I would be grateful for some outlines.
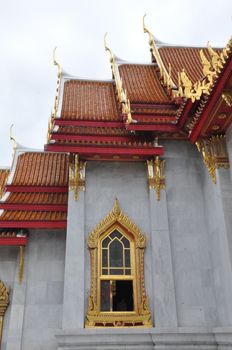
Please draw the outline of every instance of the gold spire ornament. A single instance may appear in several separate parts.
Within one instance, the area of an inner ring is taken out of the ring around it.
[[[55,118],[57,117],[58,106],[59,102],[61,85],[62,72],[62,68],[60,64],[58,62],[56,58],[56,52],[57,48],[56,46],[53,50],[53,63],[56,67],[57,65],[57,85],[55,98],[54,105],[52,109],[51,114],[49,118],[48,125],[47,139],[47,143],[49,143],[51,139],[51,135],[52,131],[53,131]]]
[[[7,289],[6,287],[2,281],[0,279],[0,349],[1,347],[2,336],[3,330],[3,324],[5,313],[9,305],[10,300],[9,299],[9,295],[10,291],[8,287]]]

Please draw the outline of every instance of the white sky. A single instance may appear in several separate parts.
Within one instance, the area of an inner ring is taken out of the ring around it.
[[[176,44],[205,46],[209,39],[212,46],[225,46],[232,32],[232,0],[113,0],[6,0],[0,0],[0,45],[1,49],[0,62],[1,72],[0,95],[0,166],[10,165],[12,157],[12,144],[9,140],[9,126],[14,123],[13,133],[17,141],[27,147],[42,149],[46,139],[47,123],[54,100],[56,85],[56,69],[52,64],[52,52],[54,47],[58,45],[57,58],[64,70],[70,74],[82,77],[106,79],[111,78],[110,66],[108,62],[108,55],[104,52],[103,41],[104,33],[108,31],[108,42],[114,53],[121,58],[135,62],[150,62],[150,55],[147,36],[142,31],[142,15],[147,12],[146,25],[159,40]]]

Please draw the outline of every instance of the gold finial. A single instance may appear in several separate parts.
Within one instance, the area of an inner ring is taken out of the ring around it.
[[[57,62],[55,54],[56,54],[56,50],[57,48],[56,46],[53,50],[53,64],[58,67],[58,78],[62,77],[61,76],[62,70],[61,65]]]
[[[149,40],[150,39],[149,43],[151,46],[153,39],[154,41],[154,37],[152,33],[148,30],[145,24],[145,17],[148,15],[144,14],[143,19],[143,30],[145,34],[146,32],[149,36]]]
[[[107,44],[106,37],[107,39],[108,33],[107,31],[104,36],[104,45],[105,51],[108,51],[110,55],[110,62],[113,63],[114,59],[114,55],[112,51]]]
[[[13,123],[10,127],[10,140],[13,141],[13,148],[15,151],[17,144],[17,143],[14,137],[13,138],[12,129],[14,125]]]
[[[115,200],[113,209],[113,213],[115,216],[119,216],[120,212],[121,212],[118,199],[116,197]]]

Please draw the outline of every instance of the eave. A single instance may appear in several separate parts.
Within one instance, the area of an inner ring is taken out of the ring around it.
[[[207,123],[207,120],[210,116],[214,107],[218,100],[221,96],[223,90],[231,74],[232,68],[232,58],[230,58],[220,77],[218,79],[204,107],[199,120],[195,127],[192,131],[190,137],[191,143],[195,143],[200,136],[201,134],[202,129],[205,123]]]
[[[69,145],[65,144],[63,145],[49,144],[44,146],[47,151],[63,152],[67,152],[76,153],[83,157],[94,157],[95,155],[111,157],[117,156],[125,158],[125,157],[133,161],[133,156],[142,156],[145,158],[156,155],[164,155],[164,150],[162,146],[149,148],[145,148],[133,147],[129,148],[123,147],[119,148],[119,147],[101,146],[97,147],[98,146],[82,146],[82,147],[74,145]]]
[[[38,193],[38,192],[57,193],[64,193],[68,192],[68,187],[66,186],[25,186],[7,185],[5,189],[7,193],[8,192],[34,192]]]
[[[10,210],[31,211],[67,211],[67,205],[49,204],[33,204],[13,203],[8,203],[0,202],[0,209],[6,210]]]
[[[0,246],[26,246],[28,242],[28,237],[0,237]],[[1,221],[0,223],[1,225]]]
[[[66,228],[67,226],[67,221],[9,221],[4,220],[0,221],[0,227],[3,228],[48,228],[59,229]]]

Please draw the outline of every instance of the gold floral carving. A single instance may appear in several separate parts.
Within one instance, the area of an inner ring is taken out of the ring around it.
[[[121,209],[118,200],[116,199],[112,210],[96,227],[89,235],[87,242],[90,253],[91,271],[91,276],[90,295],[88,301],[88,309],[85,324],[86,327],[128,327],[132,326],[143,327],[152,327],[152,321],[148,303],[148,299],[145,291],[144,274],[144,250],[146,246],[146,238],[141,231]],[[130,233],[135,244],[135,269],[136,291],[135,291],[137,303],[134,312],[101,312],[99,302],[100,287],[98,282],[99,280],[99,269],[100,263],[99,254],[101,237],[105,235],[105,233],[117,228]]]
[[[205,55],[203,50],[200,50],[199,54],[202,65],[202,70],[203,74],[202,78],[194,83],[190,80],[186,73],[184,69],[178,75],[178,91],[173,91],[174,97],[181,97],[190,98],[194,102],[201,99],[202,94],[209,95],[212,88],[216,79],[217,79],[227,60],[228,59],[232,44],[232,39],[230,39],[228,43],[225,47],[220,54],[218,53],[208,44],[207,48],[210,56],[210,60],[207,59]]]
[[[125,116],[126,120],[126,124],[128,125],[135,122],[132,117],[131,109],[130,104],[129,97],[128,99],[126,89],[123,88],[123,84],[120,76],[118,68],[116,63],[115,56],[112,51],[108,46],[106,42],[106,40],[107,32],[104,37],[104,44],[105,50],[109,52],[111,68],[113,76],[115,80],[116,89],[119,102],[120,102],[122,109],[122,114]]]
[[[3,324],[5,313],[8,307],[9,303],[9,293],[10,293],[9,289],[5,287],[4,283],[0,280],[0,347],[1,349],[1,344],[3,328]]]
[[[78,194],[79,190],[85,191],[85,176],[86,162],[81,160],[79,160],[79,156],[77,155],[73,155],[72,159],[69,165],[69,190],[74,192],[74,200],[77,201],[78,199]]]
[[[156,155],[155,159],[149,160],[147,162],[147,168],[148,180],[149,188],[151,189],[155,189],[156,193],[157,200],[159,201],[160,199],[161,190],[166,188],[165,187],[165,160],[161,160],[158,155],[157,157]]]
[[[226,145],[225,135],[217,135],[213,136],[208,139],[202,139],[195,143],[198,149],[201,153],[202,154],[204,163],[211,177],[214,184],[216,184],[216,169],[218,169],[222,167],[225,168],[229,168],[229,163]]]

